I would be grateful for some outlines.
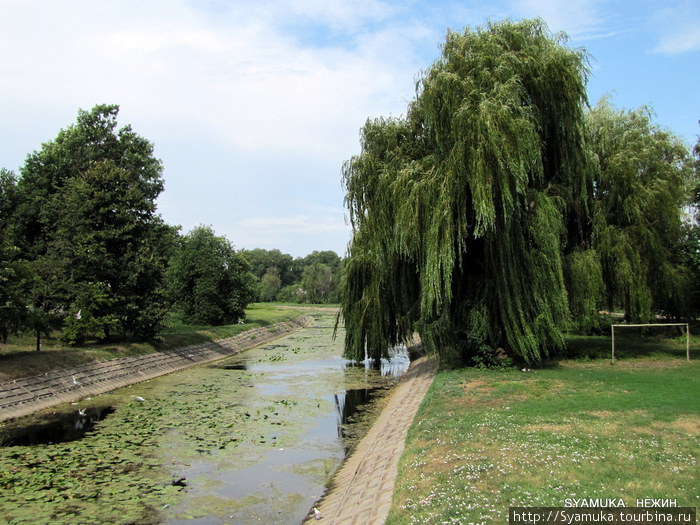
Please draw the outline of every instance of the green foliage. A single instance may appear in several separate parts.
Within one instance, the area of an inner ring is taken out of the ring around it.
[[[679,258],[683,267],[687,268],[691,279],[690,286],[682,291],[688,298],[689,309],[693,317],[700,315],[700,224],[696,223],[687,223],[683,225],[679,254]]]
[[[328,265],[321,263],[315,263],[315,264],[305,267],[303,272],[301,285],[307,294],[307,302],[320,304],[331,302],[331,293],[334,287],[334,277],[332,269]]]
[[[603,281],[601,264],[598,253],[592,249],[587,250],[575,250],[566,257],[565,266],[566,285],[569,298],[569,307],[574,328],[586,334],[600,333],[601,325],[601,316],[599,312],[603,304],[605,293],[605,285]]]
[[[108,338],[114,329],[125,335],[148,337],[156,335],[167,312],[162,291],[162,277],[176,232],[156,214],[155,200],[163,188],[161,161],[153,158],[153,144],[135,134],[128,125],[117,130],[118,106],[97,106],[88,112],[80,110],[76,124],[60,131],[56,139],[43,145],[41,149],[28,156],[17,185],[17,204],[13,212],[13,239],[32,266],[35,278],[30,295],[32,305],[53,316],[65,315],[66,325],[62,340],[78,345],[89,336]],[[79,320],[75,315],[79,310],[83,314]]]
[[[233,247],[225,237],[218,237],[210,227],[199,226],[183,237],[179,249],[172,259],[168,272],[169,295],[174,304],[181,309],[188,322],[206,324],[223,324],[230,323],[242,318],[247,304],[254,299],[253,277],[246,260],[234,251]]]
[[[691,288],[686,291],[690,297],[689,302],[691,314],[696,318],[700,313],[700,136],[693,149],[693,177],[689,185],[691,190],[689,200],[688,215],[683,226],[680,256],[682,264],[689,269],[691,276]]]
[[[251,266],[251,271],[258,279],[262,279],[268,270],[273,267],[277,269],[281,282],[281,286],[286,286],[299,281],[301,274],[298,263],[297,265],[292,256],[288,254],[283,254],[279,249],[268,250],[257,248],[249,250],[243,250],[240,252],[246,259]]]
[[[19,250],[14,246],[10,246],[7,241],[0,236],[0,342],[6,345],[9,335],[19,333],[24,327],[27,321],[26,298],[27,289],[31,280],[31,275],[27,264],[19,259]]]
[[[646,107],[633,111],[615,111],[605,98],[587,116],[589,135],[588,145],[593,156],[595,177],[594,245],[600,257],[609,308],[622,307],[628,320],[636,322],[649,322],[657,311],[675,317],[682,317],[688,314],[687,292],[692,281],[689,273],[677,257],[682,233],[681,207],[687,202],[686,188],[693,175],[687,147],[680,139],[652,124],[650,112]]]
[[[544,355],[564,344],[559,331],[568,315],[561,256],[563,240],[566,236],[565,212],[584,210],[588,186],[582,162],[584,82],[587,74],[584,53],[563,47],[564,37],[550,35],[541,20],[491,24],[475,31],[449,32],[439,60],[419,79],[417,99],[410,105],[406,119],[379,119],[367,122],[362,131],[362,153],[345,164],[343,176],[354,234],[344,274],[342,299],[348,358],[381,357],[389,346],[409,336],[415,326],[429,347],[448,361],[466,361],[486,344],[492,348],[502,347],[529,363],[539,362]],[[488,337],[477,345],[471,344],[465,330],[474,309],[484,312],[490,326]]]
[[[253,249],[240,252],[251,265],[253,274],[257,277],[257,299],[261,301],[279,301],[322,304],[334,303],[338,302],[339,285],[342,260],[334,251],[315,251],[305,257],[293,259],[290,254],[283,254],[278,250]]]
[[[82,282],[77,285],[77,292],[75,300],[71,308],[71,314],[65,320],[63,331],[61,335],[61,341],[74,346],[82,345],[85,341],[86,334],[91,334],[101,340],[108,339],[110,331],[119,327],[119,320],[114,313],[115,298],[107,284],[103,282]]]
[[[26,290],[29,277],[29,272],[26,264],[21,261],[19,249],[13,245],[11,232],[12,224],[11,218],[15,208],[17,199],[16,180],[14,173],[4,169],[0,169],[0,341],[5,344],[9,335],[19,332],[22,328],[26,317]]]
[[[259,300],[265,302],[274,301],[281,287],[281,281],[279,269],[274,266],[267,269],[260,281],[258,289],[258,294]]]
[[[306,298],[306,294],[305,292],[299,283],[295,284],[289,285],[280,289],[276,295],[276,299],[282,302],[295,303],[300,304],[305,302]]]
[[[6,237],[9,229],[12,224],[11,220],[17,205],[17,180],[14,173],[3,168],[0,171],[0,232]]]
[[[159,160],[153,157],[153,144],[134,133],[129,125],[117,129],[117,118],[119,107],[115,105],[97,105],[90,111],[79,110],[76,124],[60,131],[55,139],[42,145],[41,149],[29,155],[22,169],[18,187],[20,195],[18,207],[13,217],[17,224],[18,238],[24,251],[36,256],[44,253],[53,234],[53,225],[59,220],[62,208],[59,193],[68,183],[82,176],[98,163],[109,162],[130,174],[135,185],[135,191],[139,191],[150,204],[142,211],[146,215],[155,211],[154,201],[163,189],[162,166]]]
[[[693,161],[693,170],[694,168],[693,178],[690,185],[691,193],[689,201],[690,201],[691,213],[696,224],[700,223],[700,137],[699,135],[697,141],[692,151],[694,160]]]

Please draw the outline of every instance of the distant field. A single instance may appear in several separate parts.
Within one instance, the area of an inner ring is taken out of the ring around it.
[[[613,365],[601,356],[609,355],[609,338],[592,338],[592,348],[579,354],[579,359],[554,362],[540,370],[529,372],[466,369],[440,372],[426,397],[407,438],[388,525],[419,523],[508,523],[508,506],[563,506],[565,498],[621,498],[630,506],[635,506],[636,498],[676,498],[679,506],[700,506],[699,456],[700,452],[700,355],[687,364],[684,342],[654,338],[627,338],[622,352],[625,357]],[[586,348],[585,338],[576,338],[572,345],[578,353]]]
[[[62,345],[57,338],[46,338],[43,342],[41,352],[36,352],[34,336],[27,334],[18,338],[11,338],[8,345],[0,345],[0,382],[30,375],[41,374],[53,369],[71,367],[90,362],[145,354],[233,336],[245,330],[289,320],[314,310],[329,308],[326,304],[322,306],[272,303],[257,303],[249,306],[246,312],[245,323],[219,326],[187,325],[176,315],[171,315],[167,321],[167,327],[156,341],[119,341],[104,343],[93,342],[77,348]]]

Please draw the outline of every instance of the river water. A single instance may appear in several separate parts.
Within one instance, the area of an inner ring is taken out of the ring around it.
[[[323,313],[306,329],[219,362],[162,377],[72,405],[54,408],[54,420],[46,413],[14,422],[0,431],[5,446],[0,449],[0,514],[13,523],[83,523],[296,524],[301,522],[352,445],[353,425],[373,399],[381,396],[409,366],[405,350],[377,370],[342,359],[342,332],[332,339],[334,316]]]

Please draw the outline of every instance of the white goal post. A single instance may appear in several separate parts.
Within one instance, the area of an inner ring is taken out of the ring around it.
[[[649,324],[612,324],[611,327],[612,342],[611,361],[613,365],[615,362],[615,328],[647,327],[674,326],[685,326],[686,330],[686,351],[687,361],[690,362],[690,340],[689,323],[651,323]]]

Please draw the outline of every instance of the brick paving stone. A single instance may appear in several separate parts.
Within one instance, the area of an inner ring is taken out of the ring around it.
[[[390,509],[397,472],[398,461],[403,451],[406,435],[423,398],[435,375],[435,362],[424,357],[412,363],[409,370],[393,391],[385,407],[370,429],[335,475],[326,494],[315,506],[324,517],[316,521],[312,511],[303,525],[317,524],[348,525],[383,525]]]

